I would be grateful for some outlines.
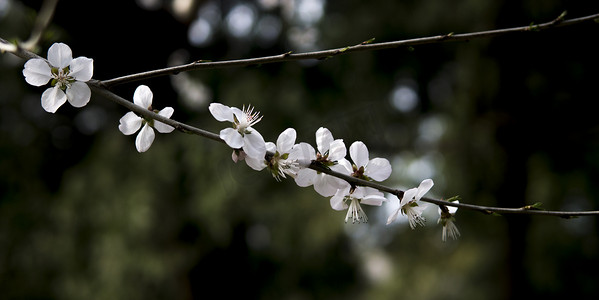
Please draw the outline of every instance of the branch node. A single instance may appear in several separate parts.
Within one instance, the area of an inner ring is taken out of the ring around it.
[[[567,14],[567,11],[563,11],[558,17],[551,22],[551,25],[555,25],[561,23],[564,19]]]

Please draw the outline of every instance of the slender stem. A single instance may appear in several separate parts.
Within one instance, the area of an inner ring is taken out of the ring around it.
[[[111,92],[108,88],[111,85],[179,72],[203,68],[217,68],[235,66],[245,66],[263,63],[269,63],[312,58],[324,58],[348,52],[370,50],[374,50],[446,41],[468,40],[474,38],[485,36],[494,36],[512,32],[537,30],[580,23],[599,18],[599,14],[591,15],[586,17],[564,21],[563,14],[552,22],[531,26],[457,35],[450,34],[442,36],[376,44],[361,44],[356,46],[339,49],[293,55],[294,54],[284,54],[277,56],[234,61],[216,62],[208,65],[198,62],[187,65],[137,74],[106,81],[101,81],[93,79],[87,82],[93,92],[147,118],[151,118],[171,126],[180,131],[186,133],[195,134],[219,142],[224,142],[217,134],[170,119],[143,108]],[[479,211],[484,213],[544,215],[565,217],[584,216],[599,216],[599,211],[551,211],[539,210],[527,207],[517,208],[509,208],[482,206],[472,204],[452,202],[429,198],[422,198],[423,201],[442,206],[450,206]],[[339,173],[314,163],[308,167],[314,170],[345,180],[350,184],[370,187],[402,197],[404,192],[375,182],[367,181],[344,174]],[[24,59],[41,58],[37,54],[17,46],[9,52]],[[0,38],[1,49],[8,48],[9,42]],[[273,154],[268,152],[267,156]]]
[[[352,46],[327,50],[294,54],[290,52],[277,55],[255,58],[210,62],[212,61],[198,60],[187,64],[128,75],[103,81],[102,82],[107,88],[116,85],[160,76],[171,75],[193,70],[227,68],[232,67],[242,67],[256,65],[300,60],[315,59],[326,59],[335,56],[352,52],[365,51],[370,51],[395,48],[447,42],[467,41],[479,38],[491,37],[520,32],[533,32],[553,28],[573,25],[591,21],[599,18],[599,13],[578,18],[564,20],[565,12],[552,21],[536,25],[530,25],[511,28],[460,34],[455,34],[451,33],[443,35],[379,43],[371,43],[368,41]]]
[[[424,197],[420,199],[422,201],[438,205],[450,206],[482,212],[488,214],[496,213],[499,214],[518,214],[539,215],[558,216],[567,218],[577,216],[599,216],[599,211],[572,211],[568,212],[564,211],[553,211],[541,210],[527,207],[517,208],[508,208],[485,206],[463,203],[451,202],[443,200],[428,198]],[[363,180],[352,176],[336,172],[317,164],[312,163],[309,167],[314,170],[342,179],[353,185],[361,186],[365,186],[377,189],[380,191],[390,193],[395,195],[399,198],[403,197],[404,192],[375,182]]]
[[[143,108],[113,93],[104,87],[101,82],[93,80],[87,83],[95,93],[129,109],[145,117],[151,118],[174,127],[176,129],[185,133],[191,133],[220,142],[224,142],[217,134],[185,124],[159,115],[153,112]],[[488,214],[494,213],[503,214],[515,214],[544,215],[566,217],[599,215],[599,211],[573,211],[569,212],[561,211],[551,211],[531,209],[526,207],[520,208],[509,208],[482,206],[472,204],[451,202],[443,200],[428,198],[422,198],[421,201],[427,202],[438,205],[451,206],[482,212]],[[312,163],[309,168],[344,180],[353,185],[371,187],[381,191],[393,194],[400,198],[403,196],[404,191],[386,186],[372,181],[368,181],[333,171],[316,163]],[[272,156],[274,153],[267,153],[267,157]]]
[[[37,16],[31,35],[28,40],[22,43],[21,47],[27,50],[32,50],[36,47],[40,40],[43,34],[53,17],[58,0],[45,0],[42,4],[40,11]]]

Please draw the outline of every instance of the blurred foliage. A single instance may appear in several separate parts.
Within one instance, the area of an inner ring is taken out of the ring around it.
[[[371,221],[367,224],[343,224],[344,212],[337,212],[311,188],[298,188],[291,179],[276,183],[267,172],[256,173],[243,163],[233,164],[228,147],[182,133],[158,134],[149,152],[137,154],[133,136],[123,136],[116,127],[125,110],[96,96],[84,109],[62,106],[55,115],[46,113],[38,103],[43,89],[26,85],[21,73],[23,61],[4,53],[0,59],[0,299],[193,299],[236,296],[265,299],[502,299],[521,297],[591,297],[598,293],[596,271],[599,249],[597,217],[567,219],[521,216],[494,217],[460,209],[456,216],[462,236],[456,241],[441,242],[441,230],[436,224],[436,206],[428,210],[428,227],[410,230],[406,223],[383,225],[396,198],[378,208],[364,207]],[[595,117],[598,47],[592,38],[599,28],[594,23],[542,32],[512,35],[487,39],[342,55],[325,61],[272,64],[252,67],[197,71],[143,82],[153,89],[155,107],[175,106],[174,118],[217,133],[223,124],[215,121],[205,108],[211,100],[234,106],[252,103],[265,117],[256,127],[270,141],[288,126],[298,129],[298,140],[314,144],[315,129],[324,125],[349,146],[354,140],[364,140],[373,156],[388,157],[395,171],[386,184],[409,189],[428,176],[435,180],[432,196],[447,198],[457,194],[467,203],[512,207],[542,202],[544,208],[559,210],[597,210],[599,206],[599,127]],[[166,66],[170,61],[203,59],[224,60],[354,45],[375,37],[378,42],[443,34],[477,31],[550,21],[567,9],[569,18],[599,12],[599,5],[585,1],[361,1],[193,1],[182,13],[173,6],[186,1],[136,1],[62,1],[38,51],[42,55],[55,40],[67,43],[77,55],[94,58],[96,79],[105,79]],[[42,1],[0,0],[0,37],[25,41]],[[256,23],[267,15],[279,21],[279,33],[267,41],[257,35],[234,36],[227,29],[227,14],[243,4]],[[218,12],[210,41],[196,48],[188,42],[189,29],[208,6]],[[137,82],[116,87],[114,92],[131,100]],[[189,83],[183,88],[174,81]]]

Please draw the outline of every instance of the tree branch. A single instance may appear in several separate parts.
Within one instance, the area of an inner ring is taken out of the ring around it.
[[[110,80],[102,81],[93,79],[87,82],[88,85],[94,93],[112,101],[142,116],[153,119],[171,126],[181,132],[193,134],[223,143],[220,135],[167,118],[139,106],[111,92],[108,88],[113,85],[186,71],[201,69],[241,66],[305,59],[319,59],[350,52],[393,48],[397,47],[449,41],[462,41],[482,37],[496,36],[514,32],[537,30],[576,24],[599,18],[599,14],[592,15],[580,18],[564,21],[563,14],[553,21],[538,25],[464,34],[451,34],[440,36],[376,44],[363,43],[358,45],[345,48],[299,54],[286,53],[282,55],[241,60],[206,63],[199,61],[186,65],[131,75]],[[527,206],[519,208],[506,208],[485,206],[463,203],[459,203],[429,198],[422,198],[421,201],[443,206],[450,206],[482,212],[488,214],[521,214],[557,216],[567,218],[578,216],[599,216],[599,211],[552,211],[540,210],[531,206]],[[361,179],[333,171],[316,163],[312,163],[309,168],[344,180],[353,185],[370,187],[395,195],[400,199],[405,192],[378,183]],[[15,46],[0,37],[0,50],[10,49],[13,54],[24,59],[42,58],[36,54],[21,47]],[[267,153],[267,157],[274,154]]]
[[[225,143],[217,134],[201,129],[161,116],[151,111],[136,105],[130,101],[124,99],[108,90],[98,80],[93,80],[88,83],[93,92],[145,117],[151,118],[174,127],[181,132],[194,134],[220,142]],[[578,216],[599,216],[599,211],[572,211],[568,212],[562,211],[549,211],[536,209],[531,207],[513,208],[509,208],[482,206],[472,204],[451,202],[443,200],[428,198],[422,198],[421,201],[443,206],[450,206],[482,212],[486,214],[519,214],[538,215],[557,216],[567,218]],[[315,163],[312,163],[309,168],[344,180],[353,185],[370,187],[385,192],[393,194],[400,198],[403,196],[404,192],[372,181],[368,181],[333,171],[330,169]],[[273,153],[267,153],[267,157],[273,156]]]
[[[574,25],[595,20],[599,18],[599,13],[569,20],[564,20],[565,12],[552,21],[536,25],[530,25],[511,28],[460,34],[449,33],[449,34],[427,37],[396,41],[377,43],[371,43],[372,40],[366,41],[357,45],[334,49],[319,51],[294,54],[290,52],[277,55],[255,58],[211,62],[213,61],[198,60],[188,64],[171,67],[139,73],[101,81],[107,87],[155,77],[177,74],[181,72],[206,69],[213,69],[235,67],[241,67],[272,63],[312,59],[320,60],[347,53],[363,51],[370,51],[437,43],[467,41],[480,38],[492,37],[521,32],[539,31],[554,28]]]

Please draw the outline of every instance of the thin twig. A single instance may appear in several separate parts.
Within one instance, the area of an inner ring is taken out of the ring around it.
[[[167,118],[139,106],[109,91],[105,81],[100,81],[93,79],[87,83],[93,92],[147,118],[151,118],[171,126],[182,132],[198,135],[216,141],[224,143],[219,135],[196,127]],[[422,198],[423,201],[442,206],[450,206],[473,210],[489,214],[495,213],[500,214],[520,214],[558,216],[567,218],[578,216],[599,216],[599,211],[552,211],[540,210],[529,207],[515,208],[490,207],[464,203],[459,203],[429,198]],[[403,197],[404,192],[375,182],[364,180],[333,171],[320,165],[312,163],[309,168],[344,180],[353,185],[370,187],[393,194],[399,198]],[[562,26],[566,23],[570,25],[598,18],[598,14],[562,22],[563,15],[551,22],[539,25],[535,30],[543,29],[549,26]],[[17,56],[25,59],[40,58],[37,54],[17,46],[15,50],[10,52]],[[363,43],[357,46],[333,50],[334,54],[344,53],[348,51],[356,51],[363,49],[357,48],[372,44]],[[472,34],[466,34],[471,38],[475,36],[489,36],[489,31]],[[461,36],[450,34],[437,39],[443,41]],[[504,33],[521,30],[513,28],[495,31],[494,36],[500,32]],[[261,58],[239,61],[236,65],[250,65],[249,61],[255,61]],[[314,55],[319,52],[300,54],[293,59],[307,59],[298,57]],[[415,43],[409,41],[426,40],[430,38],[423,38],[394,43]],[[374,44],[375,48],[369,50],[386,49],[381,44]],[[0,44],[11,45],[5,40],[0,38]],[[219,63],[227,66],[235,61]],[[278,62],[292,54],[282,54],[283,59]],[[118,84],[126,81],[117,81]],[[273,154],[268,152],[267,156]]]
[[[87,83],[95,93],[129,109],[145,117],[151,118],[174,127],[181,132],[194,134],[220,142],[224,142],[217,134],[185,124],[159,115],[149,110],[143,108],[113,93],[107,89],[98,81],[93,80]],[[421,201],[427,202],[438,205],[452,206],[481,212],[488,214],[520,214],[557,216],[566,218],[578,216],[599,216],[599,211],[573,211],[569,212],[561,211],[550,211],[527,208],[509,208],[482,206],[472,204],[451,202],[443,200],[428,198],[422,198]],[[318,164],[313,163],[308,167],[314,170],[320,172],[342,179],[353,185],[371,187],[381,191],[393,194],[400,198],[403,196],[404,191],[386,186],[372,181],[368,181],[333,171]],[[267,153],[267,156],[272,156],[274,153]]]
[[[40,11],[37,16],[29,39],[21,44],[21,48],[32,51],[37,45],[41,39],[44,32],[50,23],[53,17],[58,0],[45,0],[42,4]]]
[[[546,29],[573,25],[591,21],[599,18],[599,13],[569,20],[563,20],[565,13],[562,13],[559,17],[549,22],[536,25],[530,25],[511,28],[460,34],[455,34],[451,33],[443,35],[388,42],[376,43],[371,43],[372,40],[366,41],[356,45],[334,49],[319,51],[294,54],[289,52],[277,55],[255,58],[221,61],[211,61],[199,60],[187,64],[144,72],[124,76],[107,80],[101,82],[107,87],[160,76],[171,75],[193,70],[212,69],[235,67],[243,67],[248,66],[291,61],[314,59],[319,60],[353,52],[364,51],[370,51],[437,43],[450,42],[467,41],[480,38],[501,36],[502,35],[521,32],[541,31]]]

